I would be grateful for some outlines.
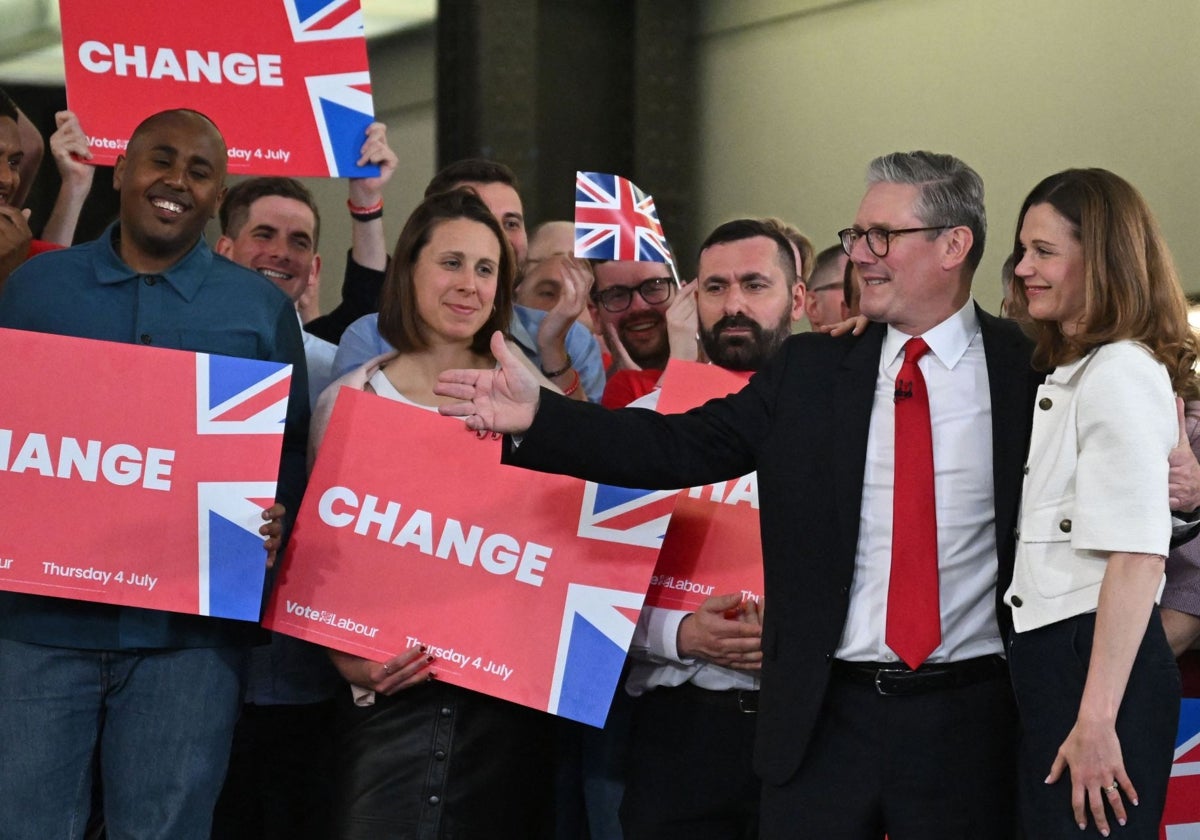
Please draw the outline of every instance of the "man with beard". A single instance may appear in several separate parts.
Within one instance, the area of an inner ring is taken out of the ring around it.
[[[701,247],[698,274],[698,309],[701,343],[709,360],[730,370],[754,371],[779,348],[805,310],[805,286],[798,278],[802,271],[795,261],[796,252],[775,226],[760,220],[738,219],[721,225],[710,234]]]
[[[1000,598],[1010,577],[1022,468],[1039,377],[1030,367],[1028,342],[1014,325],[991,317],[974,305],[970,287],[986,237],[983,184],[976,172],[953,156],[914,151],[879,157],[868,166],[867,189],[851,225],[838,235],[863,277],[861,311],[873,321],[859,337],[791,336],[741,391],[682,414],[593,410],[542,391],[496,339],[499,371],[446,371],[434,392],[462,401],[441,406],[442,414],[464,417],[468,429],[506,432],[504,462],[624,486],[660,488],[705,484],[757,471],[767,610],[762,634],[762,677],[754,766],[762,781],[760,837],[771,838],[1011,838],[1015,833],[1016,712],[1002,654],[1011,616]],[[913,387],[918,371],[928,390]],[[896,433],[898,412],[907,435]]]
[[[698,357],[696,302],[693,283],[677,286],[666,264],[654,262],[612,261],[593,261],[594,283],[588,304],[594,325],[608,346],[612,359],[601,404],[611,408],[623,407],[654,391],[669,357],[694,362]]]
[[[761,662],[761,626],[758,606],[736,592],[709,597],[695,613],[652,607],[644,608],[631,646],[633,661],[626,688],[634,698],[629,770],[621,814],[625,838],[699,837],[750,838],[757,837],[759,785],[751,764]],[[741,219],[721,224],[703,243],[699,259],[697,306],[702,344],[710,362],[734,371],[752,373],[778,350],[804,312],[804,296],[794,249],[778,228],[763,220]],[[660,392],[656,390],[633,405],[653,408]]]
[[[592,320],[608,346],[614,362],[607,372],[609,377],[622,370],[644,371],[661,373],[670,354],[665,312],[678,291],[667,265],[660,262],[592,260],[594,282],[587,305]],[[654,376],[650,386],[634,397],[647,393],[657,380]]]

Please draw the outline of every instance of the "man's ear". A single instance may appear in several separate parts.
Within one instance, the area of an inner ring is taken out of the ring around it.
[[[120,191],[123,174],[126,164],[126,159],[125,155],[119,155],[114,166],[113,177],[113,187],[116,192]]]
[[[217,240],[214,247],[214,251],[219,255],[230,258],[233,248],[233,240],[229,237],[223,234]]]
[[[806,298],[807,292],[806,285],[802,280],[798,280],[793,284],[792,295],[792,301],[790,317],[793,324],[797,322],[805,315],[806,309]]]
[[[947,270],[957,269],[965,263],[973,244],[973,234],[968,226],[957,226],[950,229],[944,237],[944,248],[942,262],[942,269]]]
[[[318,285],[320,280],[321,262],[321,258],[319,254],[314,254],[311,266],[310,275],[309,279],[306,285],[310,287]]]

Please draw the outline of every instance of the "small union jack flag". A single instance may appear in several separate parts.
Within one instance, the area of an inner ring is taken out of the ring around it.
[[[627,179],[614,175],[590,172],[577,172],[575,216],[575,256],[582,258],[633,261],[671,262],[670,251],[652,197]]]

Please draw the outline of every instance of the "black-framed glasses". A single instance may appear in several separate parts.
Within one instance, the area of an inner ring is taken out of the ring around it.
[[[632,294],[636,291],[647,304],[654,305],[666,302],[671,296],[674,283],[671,277],[654,277],[646,280],[634,287],[614,286],[602,291],[592,291],[592,298],[607,311],[615,313],[628,309],[632,302]]]
[[[885,228],[873,227],[865,230],[855,227],[846,228],[838,232],[843,251],[850,257],[854,246],[861,237],[865,236],[869,250],[877,257],[882,258],[887,256],[892,238],[904,234],[946,230],[954,225],[938,225],[940,226],[919,227],[889,230]]]

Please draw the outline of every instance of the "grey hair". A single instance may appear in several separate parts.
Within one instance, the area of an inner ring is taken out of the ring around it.
[[[954,156],[923,151],[891,153],[872,160],[867,169],[867,184],[888,183],[912,185],[921,189],[913,210],[926,226],[966,226],[973,232],[973,243],[967,257],[968,266],[973,270],[978,266],[984,250],[987,228],[983,180],[970,166]]]

